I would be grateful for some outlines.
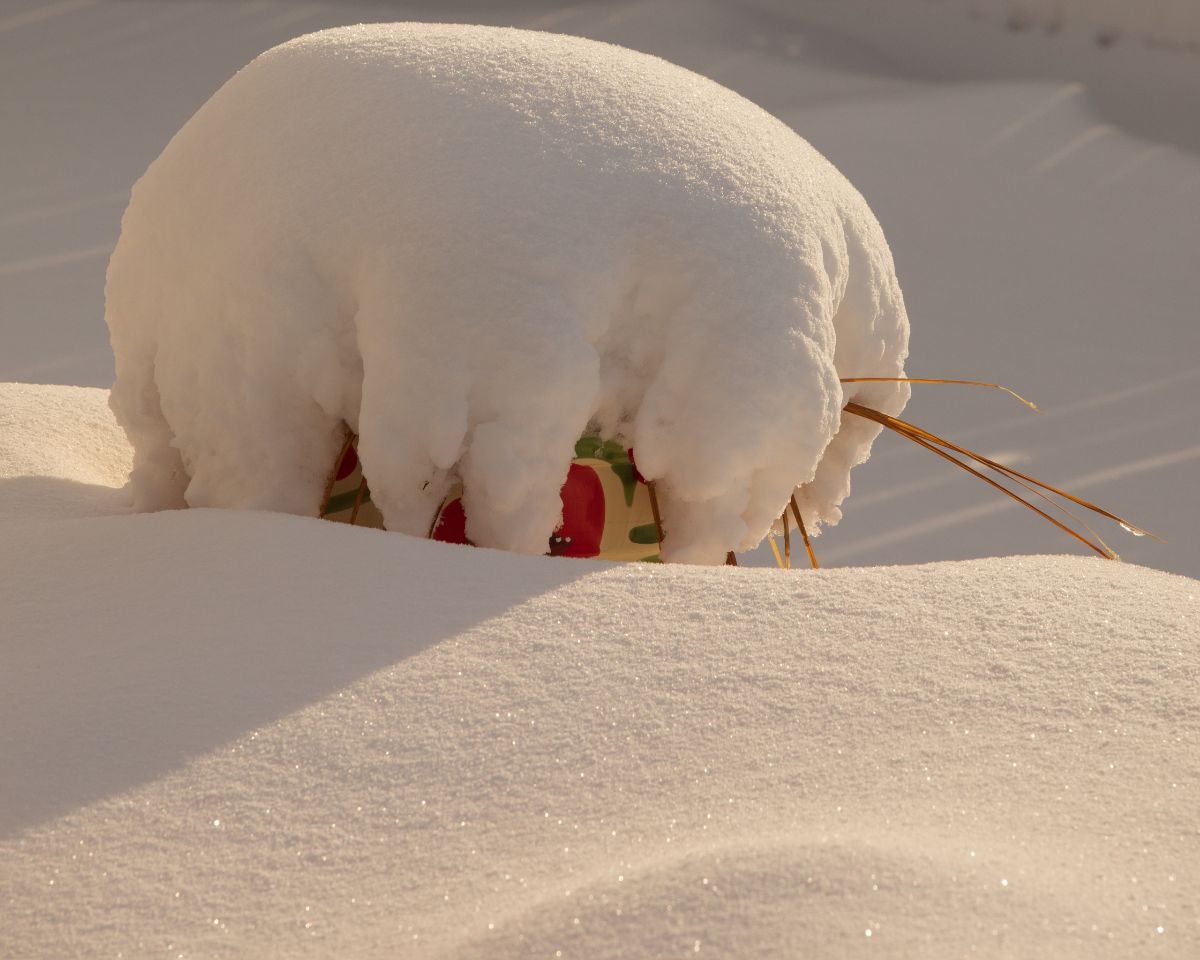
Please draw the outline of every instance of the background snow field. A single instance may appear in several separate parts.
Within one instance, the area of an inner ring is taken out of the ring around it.
[[[280,514],[189,509],[149,515],[4,521],[0,589],[7,630],[0,684],[0,899],[7,956],[448,957],[887,956],[1190,957],[1200,944],[1200,838],[1195,829],[1200,763],[1198,582],[1100,559],[1045,557],[813,572],[615,564],[496,554]],[[23,387],[6,395],[11,409],[44,409],[46,391]],[[75,392],[81,418],[100,393]]]
[[[905,383],[865,383],[842,389],[839,376],[902,377],[909,329],[888,246],[867,205],[838,172],[787,126],[736,94],[678,66],[616,46],[548,33],[455,25],[393,24],[320,31],[270,50],[236,74],[181,130],[136,185],[106,277],[106,316],[116,357],[113,408],[134,445],[133,495],[138,508],[241,507],[316,515],[347,424],[355,434],[374,500],[389,530],[424,536],[449,490],[461,481],[471,542],[540,555],[561,519],[560,491],[578,438],[593,429],[634,449],[641,473],[659,488],[667,560],[722,564],[729,551],[755,548],[794,495],[812,532],[839,519],[851,467],[866,459],[879,426],[840,412],[849,399],[897,415],[909,394]]]
[[[663,56],[759,102],[830,158],[863,193],[890,239],[914,332],[909,372],[1003,380],[1041,403],[1045,416],[959,388],[917,387],[905,417],[1079,492],[1171,538],[1168,547],[1113,536],[1125,558],[1200,575],[1196,495],[1200,274],[1200,69],[1189,45],[1200,33],[1200,9],[1191,4],[909,0],[660,0],[427,4],[196,0],[0,0],[0,380],[50,380],[73,386],[0,385],[0,956],[18,958],[526,957],[1173,958],[1200,956],[1200,581],[1131,564],[1042,555],[814,572],[608,564],[474,550],[278,513],[204,509],[133,515],[123,487],[134,453],[107,405],[114,370],[103,321],[102,280],[131,184],[225,79],[264,50],[301,33],[358,20],[481,20],[590,36]],[[1065,549],[1067,540],[886,435],[855,479],[845,518],[816,544],[827,564],[900,562]],[[793,402],[794,385],[775,383],[777,403]]]
[[[775,0],[639,0],[563,5],[547,2],[453,4],[100,0],[53,2],[6,0],[0,8],[0,168],[0,380],[36,380],[108,387],[114,378],[102,300],[104,270],[132,184],[178,129],[233,73],[263,51],[299,34],[342,23],[415,19],[484,21],[593,37],[652,53],[712,78],[779,116],[835,163],[864,195],[888,235],[914,331],[909,373],[1001,380],[1034,399],[1047,414],[1037,418],[997,396],[957,388],[919,387],[905,412],[911,420],[1101,503],[1169,539],[1168,546],[1115,534],[1113,544],[1126,560],[1200,576],[1200,518],[1195,499],[1200,433],[1193,400],[1200,369],[1200,279],[1195,252],[1200,245],[1200,67],[1194,52],[1159,42],[1165,32],[1182,41],[1200,36],[1200,7],[1190,3],[1119,4],[842,0],[837,4]],[[1076,549],[1063,534],[890,434],[875,443],[872,465],[857,471],[844,520],[821,538],[819,557],[827,564],[893,563]],[[1008,28],[1012,13],[1062,24],[1058,30]],[[1094,31],[1117,25],[1121,38],[1105,48]],[[768,550],[742,562],[772,563]],[[779,403],[790,399],[790,385],[778,384]]]

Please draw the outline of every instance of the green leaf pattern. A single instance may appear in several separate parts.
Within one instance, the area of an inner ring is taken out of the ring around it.
[[[630,459],[628,451],[622,444],[614,440],[603,440],[596,436],[584,436],[575,445],[576,458],[587,458],[600,460],[609,464],[621,482],[627,507],[632,506],[637,485],[636,472],[634,465]]]

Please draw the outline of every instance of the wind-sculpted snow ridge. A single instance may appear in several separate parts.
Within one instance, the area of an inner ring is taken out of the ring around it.
[[[134,492],[140,510],[184,505],[259,508],[314,515],[345,423],[360,434],[363,463],[389,529],[422,535],[451,484],[464,482],[470,537],[479,544],[541,554],[560,517],[559,493],[577,438],[590,428],[633,446],[641,472],[660,486],[669,559],[709,563],[759,542],[795,490],[808,528],[838,521],[852,466],[866,459],[879,426],[840,414],[850,398],[895,415],[909,397],[906,384],[860,384],[844,395],[839,376],[902,376],[909,328],[889,249],[867,203],[831,165],[792,130],[742,97],[685,69],[623,48],[565,36],[482,27],[400,24],[341,28],[305,36],[269,51],[238,73],[186,124],[135,187],[107,277],[107,317],[118,369],[111,402],[135,449]]]
[[[446,958],[887,957],[1190,958],[1198,954],[1200,719],[1195,694],[1200,667],[1199,582],[1134,566],[1068,557],[1015,557],[920,566],[794,571],[607,563],[505,555],[272,513],[196,510],[111,517],[130,451],[94,389],[0,386],[0,503],[25,479],[68,482],[53,512],[44,497],[0,521],[0,894],[3,955],[33,960],[78,956]]]
[[[83,957],[556,958],[728,958],[1192,958],[1200,954],[1200,835],[1195,828],[1200,768],[1198,582],[1130,565],[1067,557],[1022,557],[920,566],[809,571],[622,564],[504,555],[266,512],[197,511],[0,523],[4,669],[0,671],[0,894],[4,955],[31,960]]]
[[[1093,0],[972,0],[970,4],[956,3],[974,18],[997,18],[1013,32],[1037,30],[1051,36],[1063,29],[1092,29],[1098,45],[1108,47],[1124,38],[1130,38],[1155,48],[1184,52],[1200,52],[1200,6],[1192,0],[1157,0],[1147,3],[1097,2]]]
[[[108,407],[109,391],[69,386],[0,383],[0,519],[57,519],[128,512],[128,496],[122,489],[131,468],[131,449]]]

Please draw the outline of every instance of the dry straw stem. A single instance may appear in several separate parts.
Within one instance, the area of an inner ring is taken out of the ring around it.
[[[790,523],[788,515],[788,508],[786,505],[780,519],[782,524],[784,543],[784,553],[782,557],[773,534],[768,532],[767,536],[778,567],[785,569],[791,569],[791,546]],[[795,518],[813,569],[820,569],[817,561],[794,495],[790,499],[790,507]]]
[[[773,534],[768,532],[767,536],[777,564],[778,568],[784,568],[784,562],[779,550],[777,543]]]
[[[858,411],[848,409],[853,406],[885,418],[877,421],[890,428],[907,430],[931,442],[968,457],[1017,481],[1025,481],[1061,497],[1116,522],[1128,531],[1139,536],[1148,536],[1163,544],[1165,540],[1092,503],[1007,466],[944,439],[915,425],[857,404],[847,404],[846,410],[853,413]],[[927,380],[913,382],[947,383],[974,383],[971,381],[949,381]]]
[[[1120,558],[1108,545],[1091,525],[1065,506],[1053,500],[1021,475],[1007,467],[987,460],[988,465],[997,470],[1014,482],[1028,490],[1055,509],[1064,514],[1087,530],[1111,560]],[[939,378],[862,377],[841,379],[841,383],[864,382],[903,382],[933,384],[952,384],[977,386],[1002,390],[1037,413],[1041,412],[1035,404],[1004,385],[971,380]],[[973,456],[971,452],[953,445],[914,425],[914,429],[920,431],[926,439],[932,442],[940,441],[965,454]],[[1074,500],[1071,495],[1060,491],[1064,497]],[[1128,526],[1130,532],[1142,533]],[[984,462],[985,458],[977,458],[978,462]]]
[[[819,569],[819,565],[816,558],[804,523],[795,498],[793,493],[790,498],[790,505],[794,515],[813,569]],[[787,511],[785,507],[784,515],[786,523],[786,515]]]
[[[849,413],[877,422],[960,467],[1033,511],[1106,559],[1117,559],[1116,555],[1093,530],[1067,510],[1054,504],[1094,534],[1097,542],[1090,540],[1043,511],[1018,494],[976,470],[965,462],[945,451],[950,450],[989,468],[1026,488],[1051,503],[1036,487],[1054,494],[1114,521],[1129,531],[1139,535],[1148,534],[1157,540],[1161,539],[1096,505],[976,453],[907,422],[852,401],[843,408]],[[910,382],[957,383],[977,384],[973,381],[927,380],[914,380]],[[998,387],[1031,406],[1028,401],[1004,387]],[[996,386],[980,383],[981,386]]]
[[[656,487],[654,481],[648,481],[646,485],[652,512],[653,519],[655,526],[658,545],[661,548],[664,538],[664,533],[657,496]]]
[[[791,552],[789,522],[786,506],[782,516],[784,547],[784,555],[785,559],[784,566],[787,570],[791,568]]]
[[[901,426],[899,421],[893,422],[886,415],[867,407],[851,402],[844,407],[847,412],[872,420],[888,427],[908,439],[965,470],[1033,511],[1106,559],[1115,559],[1115,554],[1094,543],[1043,511],[1006,487],[924,439],[914,431]]]
[[[1008,387],[998,384],[971,380],[932,378],[882,377],[854,377],[841,379],[840,383],[889,382],[902,382],[911,383],[965,385],[983,387],[995,389],[1005,392],[1035,412],[1041,412],[1037,406]]]

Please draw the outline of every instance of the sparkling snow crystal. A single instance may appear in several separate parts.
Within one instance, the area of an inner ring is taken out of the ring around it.
[[[866,459],[878,426],[840,413],[849,398],[897,414],[909,395],[905,384],[839,384],[838,377],[902,375],[909,329],[888,246],[865,201],[830,164],[789,128],[735,93],[684,69],[622,48],[565,36],[483,27],[401,24],[341,28],[305,36],[266,52],[230,80],[179,132],[135,187],[108,273],[106,310],[118,369],[111,402],[135,449],[133,488],[139,509],[216,505],[315,514],[346,423],[359,434],[363,464],[389,529],[423,535],[448,488],[462,480],[472,539],[479,544],[541,554],[562,512],[558,494],[578,439],[589,427],[632,446],[641,472],[659,485],[669,559],[710,563],[758,543],[795,489],[809,527],[838,521],[852,466]]]

